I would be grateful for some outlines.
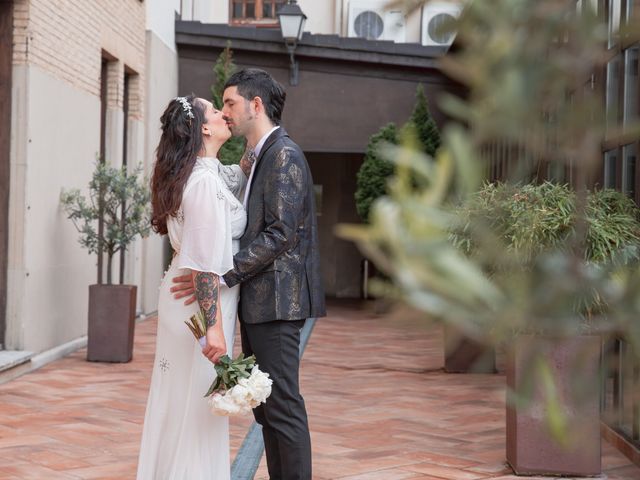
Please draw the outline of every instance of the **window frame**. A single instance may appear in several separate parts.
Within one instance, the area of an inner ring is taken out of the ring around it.
[[[617,132],[614,136],[610,136],[610,131],[606,133],[601,145],[601,156],[603,163],[602,173],[604,177],[604,163],[605,153],[616,149],[616,162],[615,169],[616,173],[615,188],[622,191],[624,186],[622,173],[626,165],[622,154],[625,146],[635,144],[636,152],[640,152],[640,138],[631,138],[619,132],[624,129],[625,95],[625,60],[627,50],[638,45],[638,42],[633,42],[626,36],[617,35],[616,39],[607,51],[607,58],[599,72],[601,81],[600,86],[604,107],[608,101],[607,92],[607,63],[615,58],[619,57],[617,77],[618,78],[617,95],[617,114],[615,122]],[[636,159],[635,172],[635,185],[633,198],[637,204],[640,204],[640,163]],[[608,26],[609,22],[610,6],[614,0],[601,0],[599,7]],[[620,24],[621,28],[627,21],[627,0],[620,0]],[[637,80],[636,88],[640,91],[640,74]],[[640,7],[640,2],[635,0],[634,8]]]
[[[286,0],[248,0],[229,0],[229,25],[240,26],[247,25],[265,28],[271,28],[278,27],[279,24],[278,19],[275,15],[278,7],[285,4]],[[256,18],[234,18],[234,3],[239,1],[242,2],[243,6],[247,3],[253,3],[255,7]],[[275,5],[274,18],[268,17],[262,17],[264,2],[271,3]]]

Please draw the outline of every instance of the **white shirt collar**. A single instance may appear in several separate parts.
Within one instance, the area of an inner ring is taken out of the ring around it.
[[[253,177],[257,163],[257,159],[259,156],[264,144],[268,138],[279,126],[275,126],[268,132],[262,137],[254,149],[256,160],[253,164],[251,170],[245,190],[243,201],[243,205],[246,210],[248,203],[248,199]]]
[[[262,137],[255,147],[254,150],[257,159],[259,157],[262,149],[265,143],[268,138],[273,132],[279,128],[279,126],[275,126],[268,132]]]
[[[195,165],[198,166],[208,168],[217,168],[220,163],[220,162],[217,157],[203,157],[197,156]]]

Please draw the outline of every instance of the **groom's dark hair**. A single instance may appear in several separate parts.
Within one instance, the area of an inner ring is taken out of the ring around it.
[[[236,86],[240,95],[247,100],[251,100],[256,97],[260,97],[265,108],[266,114],[274,125],[280,125],[282,113],[286,97],[286,93],[282,85],[273,78],[270,74],[263,70],[252,68],[246,68],[235,73],[225,82],[224,89]]]

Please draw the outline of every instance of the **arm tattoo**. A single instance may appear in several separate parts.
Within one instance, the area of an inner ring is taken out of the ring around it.
[[[197,272],[195,276],[195,295],[197,300],[206,319],[207,327],[215,326],[217,320],[219,285],[219,276],[213,273],[203,272]]]

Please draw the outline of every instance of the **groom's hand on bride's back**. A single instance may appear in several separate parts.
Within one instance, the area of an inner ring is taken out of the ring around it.
[[[191,273],[183,275],[174,277],[172,280],[174,284],[170,290],[173,294],[174,298],[176,299],[187,298],[184,302],[185,305],[190,305],[196,301],[195,292]]]

